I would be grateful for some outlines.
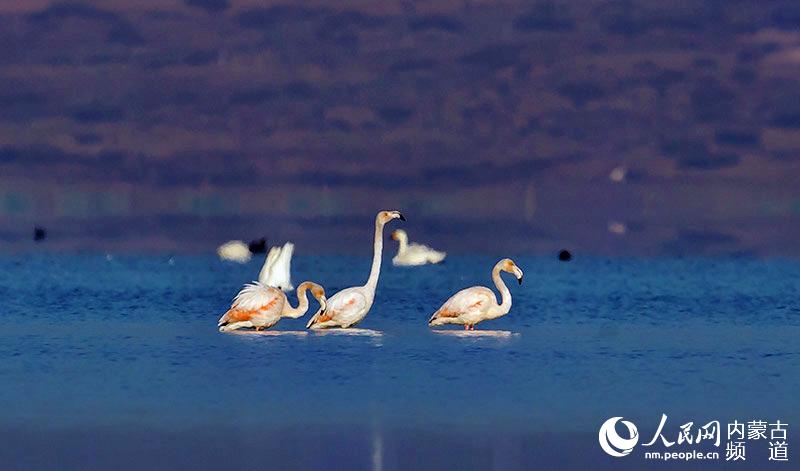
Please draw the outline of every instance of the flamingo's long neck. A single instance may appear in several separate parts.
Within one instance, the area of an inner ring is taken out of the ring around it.
[[[286,308],[281,317],[298,318],[302,316],[307,312],[309,304],[307,296],[307,292],[308,286],[305,284],[301,284],[297,289],[298,305],[296,308],[292,308],[288,299],[286,301]]]
[[[397,234],[399,245],[398,249],[398,253],[401,254],[405,253],[408,248],[408,238],[406,234],[401,232]]]
[[[383,230],[384,224],[376,220],[375,226],[374,243],[374,251],[371,271],[367,282],[364,286],[373,294],[374,294],[378,281],[381,266],[383,243]]]
[[[502,301],[493,312],[492,318],[504,315],[508,313],[512,305],[512,298],[509,289],[500,276],[501,268],[500,264],[497,264],[492,271],[492,278],[497,288],[500,292]]]

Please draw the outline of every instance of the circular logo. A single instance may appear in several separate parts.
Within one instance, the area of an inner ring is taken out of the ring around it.
[[[599,443],[603,450],[608,454],[615,457],[620,457],[628,455],[637,443],[639,437],[637,427],[631,422],[623,420],[620,422],[627,427],[630,438],[623,438],[617,432],[615,426],[623,417],[613,417],[604,422],[599,431]]]

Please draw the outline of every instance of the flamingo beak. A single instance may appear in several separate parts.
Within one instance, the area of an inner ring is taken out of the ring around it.
[[[523,274],[522,270],[518,267],[514,265],[513,270],[514,273],[517,278],[519,285],[521,285],[523,280]]]
[[[406,221],[406,219],[403,214],[398,212],[399,216],[399,219],[402,221]]]

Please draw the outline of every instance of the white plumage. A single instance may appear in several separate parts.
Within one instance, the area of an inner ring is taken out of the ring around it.
[[[218,255],[221,260],[231,261],[239,263],[245,263],[249,261],[252,255],[247,244],[240,240],[232,240],[218,247],[217,252]]]
[[[230,308],[218,321],[219,331],[229,331],[247,327],[254,327],[258,329],[268,328],[276,324],[281,319],[287,297],[279,290],[256,282],[244,286],[234,298]]]
[[[331,316],[326,316],[321,312],[311,318],[307,324],[306,328],[322,329],[332,327],[341,327],[346,328],[356,324],[364,317],[369,310],[372,304],[372,300],[367,298],[361,287],[351,287],[338,292],[328,300],[326,310]]]
[[[270,289],[271,287],[266,286],[259,282],[247,283],[234,298],[232,305],[243,310],[256,310],[269,303],[270,301],[278,296],[274,289]]]
[[[425,245],[416,243],[409,243],[407,234],[403,229],[398,229],[392,232],[392,239],[399,241],[398,252],[392,260],[394,266],[415,266],[440,263],[446,257],[446,253],[435,250]]]
[[[294,248],[294,244],[287,242],[281,247],[272,247],[267,256],[259,275],[259,282],[267,286],[279,288],[284,291],[290,291],[294,288],[291,281],[291,260]]]

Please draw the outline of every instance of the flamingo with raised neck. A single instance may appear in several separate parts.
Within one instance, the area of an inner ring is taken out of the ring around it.
[[[386,223],[394,219],[406,220],[399,211],[381,211],[376,216],[375,223],[373,260],[369,277],[365,285],[348,288],[340,291],[327,300],[326,308],[318,313],[309,320],[306,328],[315,329],[320,329],[336,327],[343,328],[348,328],[363,320],[369,311],[373,303],[380,272],[383,247],[383,229]]]
[[[433,315],[429,320],[429,326],[437,326],[447,324],[463,324],[466,330],[474,330],[474,326],[479,322],[500,317],[508,313],[512,305],[511,293],[499,274],[503,271],[513,273],[521,285],[523,277],[523,273],[513,260],[506,258],[497,262],[492,271],[492,278],[501,295],[501,303],[498,304],[495,294],[491,289],[481,286],[475,286],[461,290],[448,299]]]
[[[267,286],[258,282],[248,284],[236,295],[230,308],[218,321],[218,328],[222,332],[251,327],[259,331],[274,326],[282,317],[299,318],[307,312],[309,305],[307,294],[309,290],[320,304],[320,311],[326,307],[326,300],[323,287],[308,280],[300,284],[297,289],[298,307],[292,307],[286,295],[280,289]]]

